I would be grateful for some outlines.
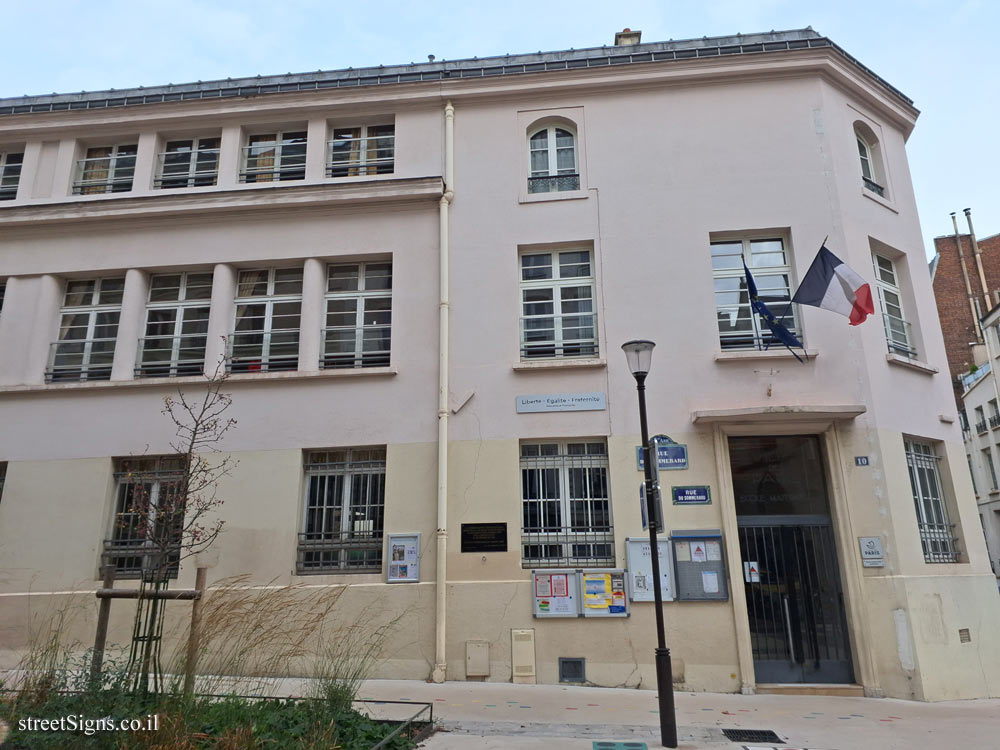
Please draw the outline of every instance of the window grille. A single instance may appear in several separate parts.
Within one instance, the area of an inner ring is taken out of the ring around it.
[[[306,158],[307,136],[306,131],[297,131],[253,135],[248,138],[248,145],[244,149],[244,168],[239,176],[243,183],[253,183],[304,179]]]
[[[184,517],[184,489],[186,481],[186,465],[183,456],[121,458],[116,465],[116,503],[111,535],[104,543],[104,556],[106,564],[114,565],[118,578],[134,578],[145,577],[148,581],[160,576],[176,578],[179,568],[180,550]]]
[[[145,334],[139,342],[136,377],[162,377],[188,375],[197,375],[203,373],[212,284],[212,273],[182,273],[154,275],[151,279]]]
[[[76,175],[73,186],[73,194],[78,195],[99,194],[117,192],[124,192],[132,190],[137,150],[136,144],[127,144],[87,148],[86,158],[78,160]]]
[[[0,152],[0,200],[12,200],[16,199],[17,192],[23,164],[23,153]]]
[[[299,535],[296,573],[359,573],[382,572],[382,559],[386,455],[384,447],[310,451],[305,457],[306,489],[303,530]]]
[[[790,303],[790,282],[792,274],[790,254],[781,238],[745,238],[711,243],[711,256],[720,343],[722,349],[764,349],[775,345],[782,346],[751,307],[748,287],[744,269],[744,262],[753,275],[758,291],[758,297],[793,335],[799,337],[799,326],[795,309]]]
[[[321,368],[387,367],[390,363],[392,263],[362,263],[329,265],[328,270],[326,305],[326,326],[322,331]]]
[[[610,505],[607,450],[604,441],[564,442],[522,443],[520,464],[522,493],[522,567],[613,566],[615,561],[614,538]]]
[[[577,164],[576,145],[576,137],[569,129],[549,125],[533,133],[529,139],[530,174],[528,180],[528,194],[554,192],[580,190],[580,177]]]
[[[231,372],[238,373],[291,370],[297,369],[302,291],[302,268],[240,270],[237,283],[236,316],[234,332],[230,338],[230,360],[228,364]]]
[[[943,497],[938,467],[939,459],[932,446],[912,441],[905,441],[904,445],[925,562],[930,563],[945,563],[958,562],[957,538],[954,533],[956,527],[950,521],[947,505]]]
[[[394,170],[394,125],[369,125],[350,128],[337,128],[333,130],[333,137],[328,143],[327,166],[327,177],[348,177],[381,174],[391,174]]]
[[[549,358],[593,357],[598,356],[597,325],[594,303],[594,280],[590,250],[569,250],[565,251],[538,253],[525,253],[520,256],[522,317],[521,322],[521,360]]]
[[[62,310],[58,340],[51,345],[46,378],[48,382],[79,380],[110,380],[124,286],[124,277],[97,279],[72,279],[67,282]]]
[[[168,141],[163,152],[158,155],[158,168],[154,186],[163,189],[216,185],[217,180],[220,149],[220,137]]]

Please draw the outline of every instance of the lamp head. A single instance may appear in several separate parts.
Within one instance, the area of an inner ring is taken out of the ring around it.
[[[656,346],[654,342],[647,340],[631,340],[623,344],[622,348],[625,353],[630,371],[633,375],[637,377],[646,375],[650,371],[652,349]]]

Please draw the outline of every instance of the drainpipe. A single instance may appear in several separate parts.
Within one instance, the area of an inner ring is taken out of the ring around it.
[[[968,274],[965,263],[955,211],[950,213],[953,222],[954,234],[959,259],[971,312],[974,322],[974,329],[978,342],[982,343],[983,339],[976,310]]]
[[[981,258],[981,254],[973,228],[971,217],[971,208],[962,209],[967,219],[974,254],[982,287],[982,291],[985,303],[985,307],[983,314],[992,309],[993,305],[990,301],[988,287],[986,280]]]
[[[447,579],[446,574],[447,552],[448,425],[449,411],[449,316],[450,312],[449,291],[449,210],[454,194],[454,107],[449,99],[444,107],[445,127],[445,191],[439,202],[439,269],[440,273],[439,322],[439,390],[438,413],[438,462],[436,580],[435,657],[435,662],[431,678],[436,684],[445,681],[447,668],[446,653]]]

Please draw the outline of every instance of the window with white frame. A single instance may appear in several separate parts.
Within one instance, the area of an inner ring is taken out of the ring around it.
[[[528,190],[529,194],[580,190],[580,180],[575,133],[568,126],[546,125],[533,131],[528,137],[529,157],[529,165]]]
[[[955,525],[950,522],[949,514],[942,490],[938,464],[940,459],[931,445],[907,439],[904,443],[909,475],[925,562],[932,563],[943,563],[958,562],[957,538],[955,534]],[[989,457],[989,465],[992,470],[992,457]]]
[[[520,257],[521,324],[521,360],[553,358],[594,357],[598,356],[597,327],[594,296],[595,290],[591,251],[584,249],[544,252],[524,252]]]
[[[211,272],[181,272],[152,275],[147,307],[145,333],[140,341],[136,375],[142,377],[163,377],[201,374],[204,370],[204,363],[213,276]]]
[[[873,257],[876,284],[889,351],[911,358],[917,355],[912,336],[911,324],[905,319],[897,273],[892,260],[876,253]]]
[[[347,264],[331,264],[328,268],[326,303],[326,320],[322,335],[321,368],[343,368],[384,367],[390,364],[392,262],[363,262]]]
[[[743,263],[749,268],[756,285],[759,299],[794,336],[800,336],[796,313],[790,302],[790,290],[792,274],[790,252],[781,237],[746,238],[710,242],[710,246],[719,336],[721,349],[763,349],[780,344],[752,308]]]
[[[297,559],[298,574],[317,573],[381,572],[385,489],[386,451],[383,447],[337,449],[309,451],[305,457],[306,489],[302,531],[299,535]]]
[[[241,173],[241,182],[253,183],[304,179],[307,147],[307,131],[280,131],[249,136],[247,145],[244,149],[244,168]]]
[[[75,180],[73,186],[73,194],[82,195],[132,191],[137,149],[136,143],[91,147],[87,149],[85,158],[78,160]]]
[[[575,441],[547,441],[522,443],[520,447],[521,494],[522,500],[522,567],[600,566],[613,565],[615,561],[614,540],[610,503],[607,448],[605,440],[579,440]]]
[[[302,268],[240,270],[238,275],[235,324],[230,343],[230,370],[235,373],[258,372],[297,369],[302,292]]]
[[[997,476],[991,448],[982,449],[984,464],[987,469],[990,482],[990,490],[997,490],[998,488]]]
[[[381,174],[391,174],[394,170],[394,124],[384,124],[332,129],[332,137],[328,144],[327,165],[327,177],[348,177]]]
[[[183,489],[186,474],[184,457],[180,456],[143,456],[117,460],[115,469],[116,495],[111,534],[104,544],[104,563],[115,566],[116,575],[121,578],[153,577],[157,575],[173,578],[177,576],[184,515]]]
[[[875,136],[873,131],[862,123],[856,122],[854,132],[860,162],[863,184],[866,189],[881,197],[886,197],[885,179],[878,140]]]
[[[52,344],[46,376],[49,382],[76,380],[108,380],[111,374],[124,286],[124,277],[73,279],[67,281],[61,314],[58,340]]]
[[[16,197],[23,164],[23,152],[8,152],[0,151],[0,200],[14,200]]]
[[[201,137],[167,141],[163,152],[159,154],[157,176],[154,182],[155,187],[165,189],[215,185],[217,181],[220,149],[220,137]]]

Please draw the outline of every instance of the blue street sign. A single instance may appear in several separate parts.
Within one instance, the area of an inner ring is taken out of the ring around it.
[[[711,502],[709,486],[672,486],[673,504],[680,505],[710,504]]]
[[[660,470],[682,470],[688,468],[688,454],[686,444],[670,443],[671,444],[657,443],[657,462]],[[644,470],[644,464],[641,445],[636,447],[637,464],[639,471]]]

